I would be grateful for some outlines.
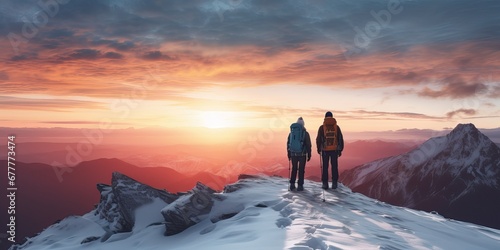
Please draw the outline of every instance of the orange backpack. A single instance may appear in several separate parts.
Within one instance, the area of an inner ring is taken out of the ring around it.
[[[338,141],[337,134],[338,129],[337,128],[337,123],[335,118],[331,117],[327,117],[324,119],[323,128],[324,136],[325,140],[323,146],[323,150],[326,151],[332,151],[337,150]]]

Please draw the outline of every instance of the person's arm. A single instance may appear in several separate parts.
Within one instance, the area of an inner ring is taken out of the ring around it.
[[[316,141],[318,155],[321,151],[323,142],[323,125],[321,125],[318,130]]]
[[[309,161],[311,157],[312,145],[310,137],[310,135],[306,130],[305,139],[305,148],[307,156],[307,160]]]
[[[344,143],[343,136],[341,130],[339,126],[337,126],[338,130],[338,145],[337,149],[339,152],[339,157],[342,152],[344,148]]]
[[[289,133],[287,140],[287,156],[289,160],[291,159],[291,155],[289,147],[290,135]]]

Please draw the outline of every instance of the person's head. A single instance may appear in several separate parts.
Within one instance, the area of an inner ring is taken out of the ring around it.
[[[305,126],[305,123],[302,117],[299,117],[297,121],[297,123],[302,124],[300,125]]]
[[[325,118],[329,117],[333,117],[333,116],[332,112],[328,111],[325,113]]]

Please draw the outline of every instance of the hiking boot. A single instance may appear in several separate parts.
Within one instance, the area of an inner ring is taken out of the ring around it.
[[[303,191],[304,189],[302,185],[299,185],[297,189],[297,191]]]
[[[294,191],[296,189],[295,184],[290,184],[289,190],[290,189],[292,191]]]
[[[336,182],[332,183],[332,189],[337,189],[338,186]]]
[[[327,190],[328,188],[328,184],[323,184],[322,187],[323,189]]]

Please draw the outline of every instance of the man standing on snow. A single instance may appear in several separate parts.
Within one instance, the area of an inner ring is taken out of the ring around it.
[[[332,171],[332,189],[336,189],[339,176],[338,171],[338,157],[340,157],[344,148],[343,136],[340,128],[337,124],[337,122],[332,113],[329,111],[325,113],[324,123],[319,127],[316,140],[317,148],[317,152],[321,155],[322,163],[322,189],[328,189],[328,165],[330,160]]]
[[[303,118],[299,117],[296,123],[294,123],[290,126],[291,130],[287,140],[287,152],[289,161],[291,161],[292,165],[292,171],[290,179],[290,190],[293,191],[295,190],[295,185],[297,173],[298,170],[298,184],[297,191],[303,191],[303,187],[305,170],[306,160],[309,161],[311,157],[311,149],[312,147],[309,133],[306,130],[304,125],[305,125]]]

